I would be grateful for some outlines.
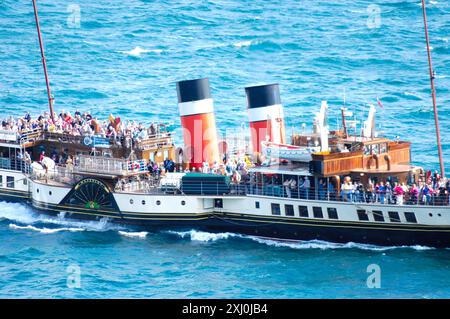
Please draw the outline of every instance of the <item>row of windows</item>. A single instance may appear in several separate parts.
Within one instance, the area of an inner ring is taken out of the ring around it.
[[[289,204],[285,204],[284,206],[285,216],[295,216],[294,205]],[[338,219],[338,214],[336,208],[328,207],[327,209],[328,219]],[[308,207],[299,205],[298,208],[298,216],[303,217],[309,217]],[[276,203],[271,203],[271,207],[272,215],[281,215],[281,205]],[[324,218],[322,207],[313,207],[313,218]],[[255,203],[256,208],[259,208],[259,202]]]
[[[399,213],[394,211],[390,211],[389,210],[388,215],[390,222],[397,222],[397,223],[401,222]],[[382,211],[374,210],[372,212],[374,220],[378,222],[384,222],[385,220]],[[412,212],[406,212],[404,213],[406,221],[410,223],[417,223],[416,215]],[[368,221],[369,217],[365,209],[358,209],[357,212],[359,220],[364,221]]]
[[[15,178],[12,176],[6,176],[6,182],[7,183],[3,184],[3,175],[0,175],[0,187],[15,188]],[[25,185],[27,184],[27,180],[25,179],[23,179],[23,184]]]
[[[382,211],[372,210],[374,220],[378,222],[384,222],[385,220]],[[294,205],[288,204],[284,205],[285,216],[295,216]],[[338,219],[338,213],[336,208],[328,207],[327,209],[328,219]],[[400,217],[398,212],[392,211],[388,211],[389,220],[392,222],[401,222]],[[361,209],[357,210],[358,218],[361,221],[369,221],[369,217],[366,210]],[[309,217],[308,206],[298,206],[298,216],[303,217]],[[281,215],[281,205],[276,203],[271,203],[271,209],[272,215]],[[412,223],[417,223],[416,215],[412,212],[405,212],[404,214],[407,222]],[[313,218],[324,218],[322,207],[313,207]],[[259,202],[255,202],[256,209],[260,207]]]

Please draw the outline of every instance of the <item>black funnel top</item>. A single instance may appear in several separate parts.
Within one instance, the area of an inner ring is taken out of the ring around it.
[[[177,87],[178,103],[197,101],[211,98],[209,82],[209,78],[200,78],[202,79],[186,80],[177,82]]]
[[[263,85],[244,88],[247,96],[247,105],[249,109],[262,107],[274,105],[281,104],[280,94],[279,89],[279,84],[269,84],[267,85]]]

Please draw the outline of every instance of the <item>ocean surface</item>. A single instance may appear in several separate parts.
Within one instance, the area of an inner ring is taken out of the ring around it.
[[[218,128],[223,135],[246,124],[245,86],[264,83],[279,83],[289,132],[300,130],[303,122],[309,129],[322,100],[328,100],[332,128],[339,122],[340,109],[344,104],[361,119],[367,116],[368,104],[381,100],[383,107],[377,107],[377,128],[389,137],[411,140],[414,163],[431,169],[438,168],[437,153],[422,14],[419,0],[360,1],[240,0],[163,1],[39,0],[38,4],[52,89],[57,109],[90,111],[105,119],[110,113],[142,122],[168,122],[180,132],[175,84],[179,80],[208,77],[212,86]],[[213,234],[196,231],[143,231],[112,225],[108,221],[82,222],[41,216],[25,205],[0,202],[0,298],[114,298],[233,298],[425,298],[450,297],[450,251],[420,247],[381,247],[353,244],[341,245],[317,241],[293,243],[270,241],[228,233]],[[23,115],[26,110],[36,115],[48,107],[31,0],[0,0],[0,117]],[[445,160],[450,158],[450,2],[428,1],[428,17]],[[380,288],[369,288],[367,281],[374,266],[380,269]]]

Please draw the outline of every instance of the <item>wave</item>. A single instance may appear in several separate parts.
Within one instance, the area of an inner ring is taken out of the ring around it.
[[[30,225],[25,226],[21,226],[14,224],[9,224],[10,229],[25,230],[30,230],[42,233],[43,234],[51,234],[63,231],[76,232],[83,231],[86,229],[80,228],[69,227],[59,228],[40,228]]]
[[[29,208],[22,204],[5,202],[0,202],[2,209],[0,212],[0,220],[6,220],[24,225],[29,226],[34,226],[38,224],[47,224],[61,226],[68,228],[77,228],[89,231],[95,231],[100,232],[112,230],[120,230],[124,228],[119,225],[112,224],[108,218],[103,218],[97,221],[86,221],[65,219],[66,212],[62,212],[56,217],[54,217],[42,214],[38,214],[34,212]],[[17,226],[21,228],[25,226]]]
[[[144,231],[142,232],[134,232],[118,231],[119,234],[126,237],[137,238],[146,238],[146,237],[148,234],[149,233]]]
[[[139,57],[144,53],[153,53],[160,54],[165,51],[161,50],[163,49],[151,49],[151,50],[140,48],[142,47],[138,46],[129,51],[118,51],[123,54],[135,57]]]
[[[296,249],[319,249],[323,250],[334,249],[355,249],[375,251],[384,251],[396,249],[411,249],[420,251],[425,250],[430,250],[435,248],[417,245],[413,246],[380,246],[367,244],[363,244],[351,242],[347,243],[336,243],[318,240],[303,241],[295,240],[282,240],[244,235],[229,232],[221,233],[213,233],[201,231],[192,230],[181,232],[173,231],[166,231],[168,233],[177,235],[182,238],[188,238],[193,241],[212,242],[219,240],[225,240],[231,238],[239,238],[251,240],[261,244],[276,247],[282,247]]]
[[[255,43],[251,40],[246,40],[248,41],[242,41],[234,43],[233,42],[233,46],[237,47],[238,48],[244,47],[248,47],[252,45],[253,44]]]
[[[243,235],[241,235],[233,233],[212,233],[201,231],[192,230],[188,231],[181,232],[173,231],[167,231],[167,233],[173,234],[177,235],[182,238],[188,238],[194,241],[210,242],[225,239],[227,239],[231,237],[243,237]]]
[[[407,91],[403,92],[403,95],[407,98],[413,100],[423,100],[423,99],[419,94],[415,92],[410,92]]]

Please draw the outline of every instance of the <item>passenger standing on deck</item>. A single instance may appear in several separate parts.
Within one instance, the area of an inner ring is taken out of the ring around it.
[[[325,186],[326,188],[325,182],[321,179],[320,179],[318,187],[318,190],[319,200],[325,200],[325,191],[326,193]]]
[[[447,198],[447,205],[450,204],[450,180],[446,182],[445,186],[447,193],[448,197]]]
[[[409,191],[411,204],[415,205],[416,204],[418,203],[419,194],[419,190],[416,184],[413,184]]]
[[[421,191],[422,195],[422,198],[425,205],[426,205],[430,204],[431,200],[431,190],[428,185],[428,184],[425,183]]]
[[[283,182],[283,185],[288,198],[291,198],[292,197],[290,183],[291,185],[291,181],[292,180],[288,179]]]
[[[437,189],[439,185],[440,180],[440,176],[437,170],[435,170],[433,175],[432,178],[432,185],[433,189]]]
[[[370,179],[366,189],[367,201],[369,203],[373,202],[374,196],[374,188],[373,184],[371,180]]]
[[[396,196],[396,203],[399,205],[403,205],[404,191],[402,187],[396,182],[395,185],[394,189],[394,193]]]
[[[380,201],[381,204],[385,204],[386,190],[385,186],[383,182],[380,182],[378,189]]]
[[[351,193],[352,199],[351,197],[352,201],[352,202],[356,202],[358,198],[358,194],[359,192],[358,187],[358,183],[355,181],[354,183],[353,181]]]
[[[305,190],[306,194],[306,199],[309,199],[310,195],[310,187],[311,187],[309,178],[310,177],[306,176],[304,181],[303,184],[303,189]]]
[[[327,187],[328,199],[330,200],[334,200],[336,199],[334,186],[331,181],[331,179],[328,183]]]
[[[389,181],[387,181],[385,185],[385,189],[386,199],[387,203],[390,204],[393,202],[392,195],[392,187]]]

